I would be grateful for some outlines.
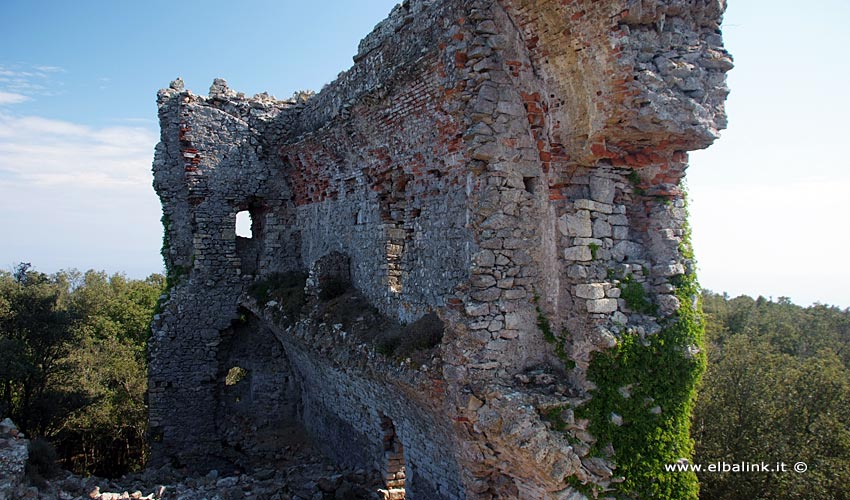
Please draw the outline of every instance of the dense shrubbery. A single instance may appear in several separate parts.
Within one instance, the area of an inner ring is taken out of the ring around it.
[[[10,416],[28,435],[47,439],[56,447],[63,465],[77,472],[114,476],[141,467],[145,459],[147,365],[146,352],[150,320],[165,283],[164,277],[155,274],[144,280],[130,280],[119,274],[109,276],[102,272],[62,271],[52,275],[35,272],[23,263],[12,273],[0,272],[0,413]],[[39,449],[39,457],[50,455]]]
[[[704,292],[704,310],[706,314],[709,364],[697,402],[692,430],[696,445],[695,463],[785,462],[789,470],[784,473],[701,473],[701,498],[716,500],[789,499],[850,499],[850,392],[850,310],[820,305],[803,308],[784,298],[773,301],[761,297],[754,299],[744,296],[735,298]],[[809,469],[804,473],[793,472],[795,462],[805,462]]]

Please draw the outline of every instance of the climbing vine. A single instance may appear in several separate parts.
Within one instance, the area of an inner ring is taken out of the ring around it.
[[[614,484],[620,498],[632,498],[662,500],[697,500],[699,488],[696,475],[691,472],[666,473],[664,466],[691,456],[694,447],[690,435],[690,417],[695,400],[695,389],[705,368],[706,360],[703,347],[704,326],[699,301],[699,287],[693,270],[689,269],[687,273],[674,278],[675,294],[681,304],[680,309],[663,324],[660,333],[643,338],[636,333],[625,334],[615,348],[595,353],[586,375],[596,386],[589,401],[576,414],[590,421],[589,431],[598,439],[594,452],[598,454],[610,442],[615,452],[616,474],[624,478],[623,482]],[[693,261],[688,224],[679,250],[686,260]],[[635,300],[639,294],[635,288]]]
[[[536,324],[542,333],[546,342],[555,346],[555,354],[564,364],[567,369],[571,369],[575,368],[576,364],[574,360],[570,358],[567,352],[566,344],[569,337],[569,331],[563,328],[560,336],[556,336],[552,328],[551,323],[540,307],[539,300],[539,295],[535,292],[533,296],[533,302],[535,307],[537,318]]]

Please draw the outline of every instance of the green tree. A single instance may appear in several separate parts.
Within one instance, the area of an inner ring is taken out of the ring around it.
[[[152,275],[145,280],[131,280],[120,274],[108,275],[102,272],[61,271],[50,276],[29,270],[29,264],[22,264],[12,273],[0,273],[0,410],[10,415],[26,433],[45,437],[56,444],[64,464],[78,472],[114,476],[142,466],[146,457],[145,439],[147,411],[145,404],[147,368],[146,352],[150,321],[165,284],[164,276]]]
[[[776,302],[763,298],[738,297],[734,299],[706,292],[704,298],[709,346],[709,362],[694,414],[693,434],[696,444],[695,462],[705,464],[715,462],[787,462],[789,473],[700,473],[702,498],[717,500],[790,499],[848,499],[850,494],[850,417],[846,410],[850,401],[850,379],[846,357],[848,311],[820,305],[803,308],[782,297]],[[789,470],[795,462],[805,462],[809,468],[804,474]]]
[[[0,366],[0,375],[2,383],[0,398],[3,402],[3,410],[13,418],[24,432],[45,435],[56,429],[62,418],[62,408],[82,404],[78,393],[57,391],[54,384],[68,372],[66,358],[76,338],[72,329],[73,315],[62,300],[63,291],[55,280],[42,273],[31,271],[29,264],[20,264],[13,273],[0,273]]]
[[[75,470],[110,476],[140,468],[144,464],[147,454],[145,439],[147,418],[145,399],[147,388],[147,364],[146,353],[150,321],[165,284],[164,276],[154,274],[145,280],[129,280],[119,274],[110,276],[102,272],[88,271],[78,280],[79,284],[69,295],[70,302],[80,319],[74,326],[80,342],[67,361],[75,368],[66,380],[67,388],[78,387],[93,404],[70,414],[56,439],[66,464]]]

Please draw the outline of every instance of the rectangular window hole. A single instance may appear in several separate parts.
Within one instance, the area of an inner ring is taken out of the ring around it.
[[[252,218],[251,214],[247,209],[236,213],[236,227],[235,231],[237,236],[249,239],[253,237],[252,225]]]

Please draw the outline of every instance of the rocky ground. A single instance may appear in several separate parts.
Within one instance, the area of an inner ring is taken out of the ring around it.
[[[26,473],[27,449],[29,442],[10,420],[0,421],[0,500],[32,499],[37,500],[109,500],[132,499],[155,500],[228,500],[245,499],[268,500],[353,500],[386,498],[380,489],[382,485],[379,477],[362,470],[341,470],[316,453],[297,452],[284,464],[271,468],[257,468],[252,474],[226,475],[214,470],[204,476],[191,476],[167,466],[159,469],[151,469],[114,480],[95,477],[81,477],[63,470],[47,479],[34,478]]]

